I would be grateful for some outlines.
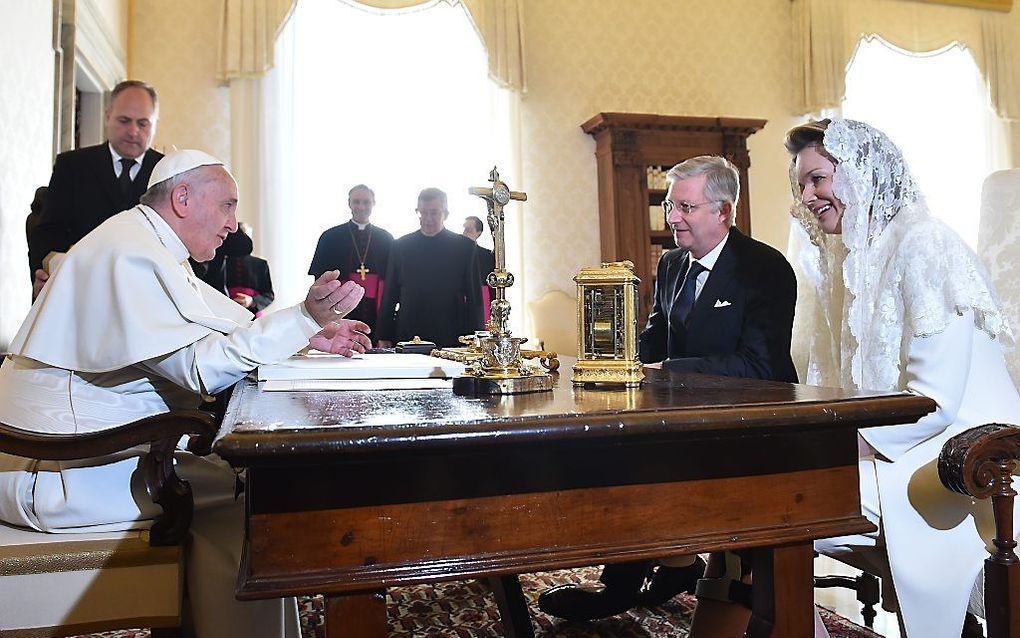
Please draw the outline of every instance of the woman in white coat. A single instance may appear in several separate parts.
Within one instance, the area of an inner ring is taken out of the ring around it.
[[[808,384],[867,390],[904,390],[932,398],[939,407],[916,423],[860,430],[862,511],[880,529],[873,534],[827,539],[816,544],[817,551],[891,578],[907,638],[959,638],[969,598],[993,532],[990,505],[947,491],[938,480],[936,464],[945,440],[976,425],[994,422],[1020,422],[1020,398],[1008,375],[1002,349],[1013,346],[1013,338],[988,277],[974,252],[947,226],[933,218],[898,148],[883,133],[859,121],[822,119],[790,130],[785,144],[794,158],[792,173],[795,201],[791,258],[801,284],[797,315],[807,353],[802,377]]]

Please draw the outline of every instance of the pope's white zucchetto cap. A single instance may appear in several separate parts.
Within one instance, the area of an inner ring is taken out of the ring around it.
[[[182,150],[175,150],[164,156],[155,166],[149,180],[147,188],[151,188],[157,184],[199,167],[208,166],[223,165],[223,162],[200,150],[184,149]]]

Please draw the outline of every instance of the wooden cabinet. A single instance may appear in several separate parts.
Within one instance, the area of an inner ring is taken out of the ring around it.
[[[764,127],[766,120],[716,117],[700,117],[623,113],[600,113],[581,125],[583,131],[595,137],[598,179],[601,255],[603,261],[632,260],[642,283],[639,290],[640,318],[642,327],[651,308],[656,261],[661,252],[675,247],[671,233],[666,229],[653,230],[653,207],[660,206],[666,190],[649,186],[649,173],[664,172],[677,163],[694,156],[710,154],[724,156],[736,165],[740,173],[741,194],[736,213],[736,226],[747,235],[751,233],[748,188],[749,155],[746,143],[747,137]]]

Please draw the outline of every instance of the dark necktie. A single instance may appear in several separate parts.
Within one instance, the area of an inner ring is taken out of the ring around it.
[[[120,161],[122,168],[118,181],[118,186],[125,204],[130,201],[132,192],[132,180],[130,174],[131,169],[135,163],[134,159],[121,158]]]
[[[698,275],[707,269],[698,262],[692,260],[681,289],[675,300],[673,314],[681,324],[686,325],[690,313],[694,304],[697,285],[697,279]]]

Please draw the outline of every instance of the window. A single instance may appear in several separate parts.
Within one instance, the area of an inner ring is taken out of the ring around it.
[[[843,117],[865,121],[886,133],[900,148],[925,195],[932,213],[955,229],[970,246],[976,247],[982,182],[987,175],[1001,166],[1001,135],[980,72],[968,50],[957,43],[930,53],[916,54],[902,51],[874,35],[861,41],[847,71],[846,94],[842,109]]]
[[[449,195],[448,229],[459,233],[466,215],[485,217],[484,201],[466,194],[468,186],[485,186],[489,170],[498,162],[505,179],[513,169],[501,162],[500,138],[510,121],[495,115],[502,110],[501,94],[488,79],[486,53],[463,7],[442,3],[423,10],[382,14],[334,0],[301,0],[294,16],[294,107],[298,210],[309,233],[302,240],[310,258],[320,232],[349,218],[347,190],[360,182],[369,185],[377,193],[372,222],[398,236],[419,229],[415,208],[418,191],[427,186],[440,187]]]

